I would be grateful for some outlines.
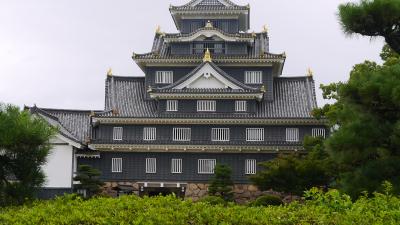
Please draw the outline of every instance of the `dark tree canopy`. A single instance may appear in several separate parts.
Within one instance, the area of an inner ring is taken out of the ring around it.
[[[214,172],[214,176],[211,180],[211,182],[209,188],[209,194],[212,196],[218,196],[222,198],[227,201],[232,201],[233,199],[233,182],[231,179],[232,170],[229,166],[222,164],[217,164],[215,167]]]
[[[322,86],[325,98],[336,99],[336,103],[325,106],[321,109],[315,111],[318,116],[326,116],[335,130],[326,142],[327,149],[331,156],[339,165],[339,187],[346,192],[354,197],[360,195],[362,191],[372,192],[377,190],[382,182],[387,180],[393,183],[395,192],[400,193],[400,178],[399,174],[400,168],[400,60],[396,54],[385,47],[381,57],[386,61],[382,66],[372,62],[367,62],[354,66],[349,79],[346,83],[339,83]]]
[[[267,190],[272,189],[276,191],[293,194],[300,195],[305,191],[313,187],[327,187],[334,179],[335,165],[323,147],[323,138],[318,138],[306,137],[304,141],[304,148],[308,153],[307,155],[293,154],[280,155],[273,160],[261,163],[261,165],[264,169],[256,174],[250,179],[262,190]]]
[[[362,35],[374,37],[375,36],[382,36],[391,48],[398,53],[400,53],[400,0],[361,0],[361,3],[348,3],[339,6],[339,15],[343,29],[346,33],[350,34],[357,33]]]
[[[54,134],[56,130],[48,125],[45,121],[37,117],[33,117],[28,111],[22,111],[17,107],[9,105],[0,105],[0,205],[15,204],[20,204],[27,200],[34,198],[35,190],[44,183],[45,177],[41,169],[45,162],[51,148],[49,140]]]
[[[79,184],[74,185],[75,190],[85,190],[86,192],[86,196],[84,197],[89,197],[89,198],[101,192],[101,188],[104,184],[99,178],[101,174],[100,171],[88,165],[80,165],[77,172],[77,176],[75,178],[74,176],[74,181],[79,181]]]

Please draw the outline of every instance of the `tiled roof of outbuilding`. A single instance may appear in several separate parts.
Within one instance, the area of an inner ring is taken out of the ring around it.
[[[248,9],[248,6],[240,6],[236,4],[229,0],[191,0],[191,1],[184,5],[180,6],[170,6],[170,9],[175,10],[191,10],[195,9],[214,10],[233,9],[237,9],[244,10]]]
[[[253,114],[211,114],[207,113],[181,114],[177,113],[160,115],[161,117],[182,118],[238,118],[261,119],[288,118],[292,119],[303,118],[312,118],[311,111],[317,106],[313,79],[310,77],[282,77],[278,78],[274,78],[274,101],[263,101],[258,103],[257,112]],[[158,115],[155,100],[145,100],[146,88],[144,78],[115,77],[107,78],[106,85],[106,110],[114,109],[119,113],[112,115],[111,113],[102,115],[106,117],[121,117],[144,118],[156,118]]]
[[[61,134],[66,137],[80,143],[85,143],[90,136],[90,117],[91,111],[85,110],[75,110],[55,109],[39,108],[35,106],[30,108],[31,113],[36,113],[46,120],[50,124],[59,128]]]

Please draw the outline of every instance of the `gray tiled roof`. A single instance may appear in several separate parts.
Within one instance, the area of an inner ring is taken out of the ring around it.
[[[240,6],[236,4],[229,0],[221,0],[227,5],[222,4],[220,1],[216,0],[203,0],[198,3],[199,4],[193,5],[195,4],[197,0],[191,0],[191,1],[184,5],[180,6],[171,6],[170,9],[177,10],[191,10],[195,9],[214,10],[233,9],[248,9],[248,7],[246,6]]]
[[[30,112],[39,114],[43,118],[52,125],[57,127],[60,129],[60,133],[66,137],[71,139],[80,143],[84,143],[90,136],[90,117],[91,111],[83,110],[76,110],[54,109],[38,108],[35,106],[29,109],[32,111]]]
[[[284,59],[287,57],[283,54],[274,54],[269,52],[269,39],[267,33],[255,33],[253,45],[249,46],[249,50],[247,55],[213,55],[213,60],[234,59]],[[195,55],[197,54],[187,55],[171,55],[171,48],[169,44],[164,41],[164,35],[156,34],[153,43],[152,49],[150,53],[138,54],[133,54],[133,59],[195,59],[202,60],[203,54]],[[180,34],[164,34],[168,37],[178,36]],[[247,37],[254,34],[239,34],[240,36]],[[197,32],[202,30],[206,28],[200,28]]]
[[[273,92],[274,96],[274,101],[264,101],[259,103],[255,114],[209,114],[205,113],[183,114],[176,113],[170,114],[164,114],[160,117],[183,118],[263,118],[267,119],[280,118],[312,118],[311,111],[317,106],[313,79],[310,77],[282,77],[278,78],[274,78],[274,88]],[[109,113],[102,116],[110,117],[154,118],[158,116],[155,100],[145,100],[146,86],[145,88],[144,78],[116,77],[111,77],[106,80],[106,110],[114,109],[119,113],[113,115]]]

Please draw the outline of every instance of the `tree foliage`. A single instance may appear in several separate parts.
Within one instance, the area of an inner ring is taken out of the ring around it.
[[[35,189],[40,187],[45,182],[45,177],[41,169],[45,162],[51,148],[49,140],[55,133],[55,129],[51,127],[44,121],[38,117],[34,117],[27,111],[22,111],[17,107],[9,105],[0,105],[0,205],[19,204],[34,197]]]
[[[233,182],[231,179],[232,170],[229,166],[222,164],[217,164],[214,170],[215,174],[213,178],[211,180],[209,188],[209,194],[212,196],[218,196],[222,198],[226,201],[232,201],[233,199]]]
[[[271,189],[282,192],[300,195],[306,190],[312,187],[327,187],[334,179],[335,165],[325,150],[323,144],[323,139],[321,138],[306,137],[304,141],[304,147],[308,154],[283,154],[274,159],[273,160],[261,163],[263,170],[259,172],[251,178],[252,182],[258,186],[262,190],[267,190]]]
[[[326,105],[320,109],[316,110],[315,114],[326,117],[330,122],[332,127],[337,128],[326,142],[327,150],[339,166],[339,187],[354,197],[360,195],[362,191],[372,192],[378,189],[383,180],[387,180],[393,183],[396,192],[400,194],[400,176],[398,176],[400,169],[400,61],[397,54],[391,51],[389,47],[385,47],[381,57],[386,61],[383,65],[368,61],[354,66],[348,82],[332,84],[322,87],[325,99],[333,96],[337,103]]]
[[[387,43],[392,49],[398,53],[400,53],[400,0],[362,0],[358,3],[350,3],[339,5],[339,15],[343,29],[346,33],[351,34],[356,33],[368,36],[380,36],[384,37]]]
[[[91,197],[100,193],[101,192],[101,188],[104,184],[99,178],[101,174],[102,173],[98,170],[88,165],[80,165],[78,169],[77,174],[74,178],[74,181],[79,181],[79,184],[74,185],[75,190],[85,190],[86,192],[86,197],[90,198]]]

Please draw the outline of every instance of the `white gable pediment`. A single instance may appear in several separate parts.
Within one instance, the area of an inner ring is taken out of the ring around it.
[[[174,89],[182,89],[186,88],[193,89],[214,89],[229,88],[237,90],[241,90],[244,88],[242,88],[230,81],[218,72],[208,63],[207,63],[194,74],[181,84],[177,85]]]

